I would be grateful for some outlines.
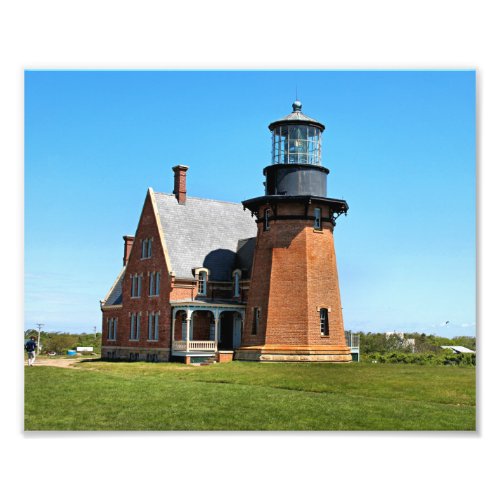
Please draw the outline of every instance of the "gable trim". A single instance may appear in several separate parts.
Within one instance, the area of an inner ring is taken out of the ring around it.
[[[158,209],[155,198],[153,189],[150,187],[148,190],[148,195],[151,200],[154,214],[162,247],[168,274],[171,274],[173,270],[172,267],[164,235],[163,227],[162,227]]]

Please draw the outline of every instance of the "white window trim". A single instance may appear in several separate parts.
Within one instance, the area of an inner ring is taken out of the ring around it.
[[[196,268],[195,271],[195,277],[197,285],[197,295],[202,296],[207,296],[208,290],[208,284],[210,272],[207,268]],[[203,275],[201,274],[205,274],[204,286],[204,290],[200,293],[200,275]]]

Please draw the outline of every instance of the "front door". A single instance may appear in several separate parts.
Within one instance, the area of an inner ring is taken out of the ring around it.
[[[219,350],[233,350],[233,313],[221,313],[220,320],[220,333]]]

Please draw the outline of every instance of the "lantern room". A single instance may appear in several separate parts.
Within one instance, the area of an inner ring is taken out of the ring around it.
[[[295,101],[292,106],[293,112],[289,115],[278,121],[272,123],[268,126],[272,133],[272,164],[288,164],[292,165],[301,164],[305,164],[318,166],[321,165],[321,134],[325,127],[320,123],[302,113],[302,105],[300,101]]]
[[[296,100],[292,106],[292,113],[268,125],[272,135],[272,163],[263,170],[266,177],[265,190],[266,195],[296,196],[309,195],[326,197],[327,191],[327,176],[330,171],[321,165],[321,156],[322,136],[325,126],[319,122],[303,114],[301,102]]]

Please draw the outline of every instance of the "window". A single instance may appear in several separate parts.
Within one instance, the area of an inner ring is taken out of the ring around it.
[[[237,270],[233,272],[234,288],[234,297],[240,297],[240,283],[241,271]]]
[[[158,312],[151,312],[153,313],[149,313],[148,328],[148,340],[153,340],[155,341],[159,339],[159,319],[160,313]]]
[[[148,316],[148,340],[153,340],[153,336],[154,320],[154,313],[149,313]]]
[[[108,318],[107,322],[108,332],[108,337],[107,335],[108,340],[116,340],[117,330],[117,318]]]
[[[205,271],[200,271],[198,277],[198,294],[201,295],[206,295],[207,291],[207,272]]]
[[[322,228],[322,219],[321,221],[322,216],[322,212],[321,208],[314,208],[314,229],[321,230]]]
[[[140,333],[141,313],[131,313],[130,318],[130,340],[139,340],[140,336]]]
[[[150,238],[142,240],[142,246],[141,257],[142,259],[151,258],[152,254],[152,238]]]
[[[269,220],[271,213],[271,209],[267,208],[264,212],[264,231],[268,231],[270,228]]]
[[[254,307],[253,310],[253,314],[252,331],[251,335],[257,335],[259,324],[260,314],[260,310],[258,307]]]
[[[149,276],[149,295],[152,296],[156,296],[160,294],[160,272],[151,272]]]
[[[328,309],[324,308],[321,308],[319,312],[320,312],[320,331],[322,336],[329,336],[328,314]]]
[[[139,297],[141,296],[142,286],[142,275],[140,275],[134,274],[136,275],[131,275],[131,297]]]
[[[159,295],[160,293],[160,272],[157,272],[156,275],[156,295]]]

